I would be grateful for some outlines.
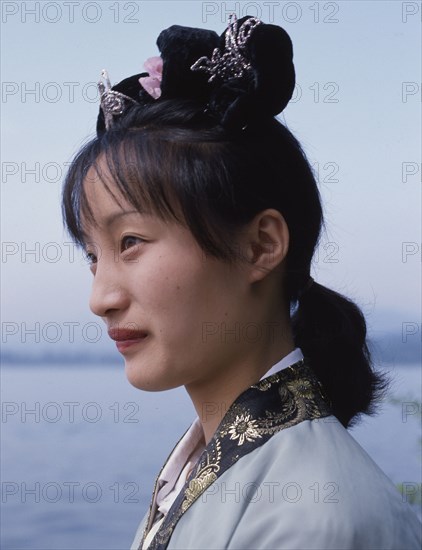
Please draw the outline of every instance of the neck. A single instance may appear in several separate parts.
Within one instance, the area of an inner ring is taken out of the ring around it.
[[[189,394],[202,425],[206,445],[208,444],[228,409],[240,394],[249,387],[259,381],[266,372],[276,363],[292,351],[295,347],[290,325],[288,325],[288,331],[284,325],[280,339],[273,337],[266,340],[264,345],[251,347],[242,357],[228,361],[231,366],[223,369],[215,369],[217,374],[210,379],[186,385],[186,389]]]

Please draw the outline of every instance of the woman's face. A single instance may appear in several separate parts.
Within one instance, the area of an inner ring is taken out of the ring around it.
[[[87,199],[93,211],[95,223],[85,226],[87,236],[86,251],[91,258],[91,269],[94,276],[90,304],[91,311],[103,318],[112,337],[120,340],[117,344],[125,359],[127,377],[135,387],[146,390],[157,391],[184,385],[205,382],[223,372],[232,361],[247,353],[248,342],[241,338],[236,338],[233,329],[241,323],[247,323],[251,316],[246,298],[249,286],[241,267],[234,267],[220,260],[206,257],[189,230],[175,223],[162,221],[157,217],[137,212],[129,202],[120,197],[114,184],[108,182],[109,187],[117,195],[119,203],[112,197],[94,172],[85,182]]]

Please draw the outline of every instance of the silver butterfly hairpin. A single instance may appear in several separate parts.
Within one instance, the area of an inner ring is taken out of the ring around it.
[[[225,34],[225,46],[222,53],[219,48],[214,48],[211,59],[205,56],[201,57],[190,67],[192,71],[204,71],[210,75],[208,82],[211,82],[218,77],[225,81],[231,78],[240,78],[252,68],[251,64],[245,55],[245,47],[254,29],[263,22],[256,18],[248,18],[238,29],[238,21],[235,14],[229,15],[229,22],[227,30]]]
[[[100,93],[100,104],[104,114],[105,124],[107,130],[113,125],[113,117],[117,115],[121,115],[127,107],[127,103],[128,101],[134,104],[138,103],[132,98],[117,91],[112,90],[110,80],[107,72],[104,68],[101,73],[101,79],[98,83],[98,89]]]

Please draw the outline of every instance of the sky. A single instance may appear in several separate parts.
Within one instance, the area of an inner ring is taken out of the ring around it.
[[[280,117],[300,141],[317,172],[327,226],[310,272],[316,280],[352,298],[364,311],[373,334],[387,330],[402,334],[404,338],[421,338],[421,189],[420,126],[421,104],[420,3],[396,1],[243,2],[153,1],[2,2],[1,65],[1,146],[2,168],[1,194],[2,274],[1,299],[2,345],[10,346],[38,343],[60,345],[82,340],[91,344],[100,339],[108,346],[101,322],[89,311],[88,302],[92,277],[86,263],[63,229],[60,208],[61,187],[66,167],[81,145],[94,134],[98,105],[96,83],[103,68],[108,70],[112,83],[142,71],[145,59],[159,53],[155,43],[160,31],[174,24],[224,31],[229,13],[258,16],[265,22],[282,26],[292,36],[297,83],[294,97]]]

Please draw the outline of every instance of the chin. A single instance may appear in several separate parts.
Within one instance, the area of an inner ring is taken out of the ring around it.
[[[146,372],[140,365],[136,365],[134,361],[125,360],[125,371],[127,379],[131,385],[138,389],[153,392],[169,390],[182,385],[175,382],[171,383],[169,381],[169,377],[160,377],[154,376],[154,372]]]

